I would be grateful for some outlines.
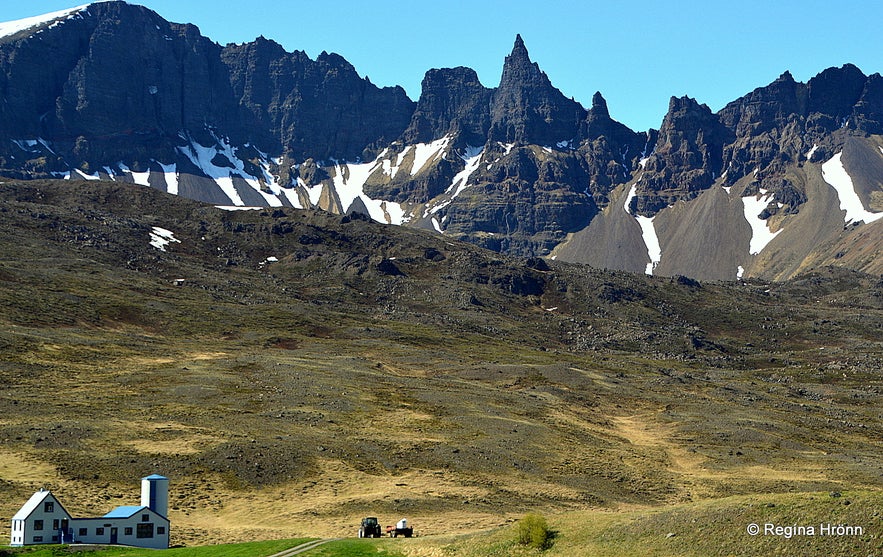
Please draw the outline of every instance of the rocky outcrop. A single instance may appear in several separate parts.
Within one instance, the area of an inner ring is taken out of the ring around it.
[[[406,144],[426,143],[448,135],[455,138],[455,145],[462,147],[467,145],[476,146],[484,145],[487,140],[490,124],[490,110],[495,90],[485,87],[481,84],[475,71],[465,67],[429,70],[423,80],[421,94],[407,130],[402,135],[402,142]]]
[[[644,171],[637,185],[637,194],[633,199],[631,208],[634,213],[650,216],[677,201],[693,199],[702,191],[708,189],[721,174],[723,148],[731,139],[731,133],[707,107],[688,97],[677,98],[672,97],[653,152],[644,163]]]
[[[352,160],[373,158],[380,149],[398,137],[406,128],[414,110],[414,105],[401,87],[378,88],[367,79],[360,78],[352,65],[339,55],[322,52],[314,62],[302,51],[288,53],[278,44],[261,37],[251,43],[227,46],[219,53],[229,72],[229,79],[237,104],[259,124],[256,129],[272,138],[274,142],[266,148],[280,148],[292,159],[299,161],[312,156],[319,159],[338,158]]]
[[[869,134],[883,134],[883,78],[880,74],[876,73],[868,77],[858,101],[853,108],[853,119],[855,128]]]
[[[201,36],[195,26],[169,23],[150,10],[118,1],[94,4],[48,32],[9,38],[0,44],[0,72],[4,102],[0,107],[0,120],[6,123],[3,136],[14,139],[43,138],[52,142],[57,158],[36,166],[35,171],[64,170],[65,163],[88,172],[108,162],[122,160],[132,164],[148,158],[170,161],[178,132],[187,128],[199,133],[207,126],[223,129],[229,135],[241,135],[248,123],[239,121],[226,70],[220,60],[220,46]],[[12,156],[7,140],[2,148]]]
[[[588,111],[585,121],[581,123],[580,134],[579,151],[585,163],[589,177],[588,189],[597,205],[605,206],[609,200],[608,196],[613,188],[632,179],[634,171],[652,148],[657,136],[655,130],[645,133],[637,133],[611,118],[606,101],[599,91],[592,98],[592,108]]]
[[[505,60],[500,84],[495,94],[491,112],[490,140],[507,144],[531,144],[547,146],[571,141],[577,137],[581,122],[586,118],[586,111],[579,103],[566,97],[552,85],[545,73],[530,58],[522,38],[518,35],[512,50]]]

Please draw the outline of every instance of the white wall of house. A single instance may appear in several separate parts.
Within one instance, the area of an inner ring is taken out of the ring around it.
[[[75,541],[79,543],[102,544],[113,544],[160,549],[169,548],[169,533],[170,527],[169,520],[146,508],[142,508],[129,517],[122,518],[116,517],[110,518],[106,517],[74,519],[70,522]]]
[[[49,491],[38,491],[31,498],[13,518],[11,532],[11,545],[16,546],[39,544],[62,543],[59,531],[63,525],[69,526],[72,518],[54,496]],[[71,542],[69,538],[64,542]]]

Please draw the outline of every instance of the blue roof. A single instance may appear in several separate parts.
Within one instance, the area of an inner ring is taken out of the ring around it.
[[[165,477],[158,474],[153,474],[151,475],[141,479],[148,480],[167,480],[169,479]]]
[[[148,507],[142,506],[119,506],[113,510],[103,516],[103,518],[128,518],[139,512],[143,510],[148,510]]]

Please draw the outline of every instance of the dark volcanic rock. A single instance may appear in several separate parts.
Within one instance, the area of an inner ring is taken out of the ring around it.
[[[239,121],[226,70],[219,58],[220,47],[202,36],[194,25],[170,24],[148,9],[119,2],[105,2],[92,5],[50,32],[7,38],[0,46],[0,72],[4,102],[0,107],[0,115],[7,137],[30,138],[40,137],[51,141],[74,166],[151,158],[170,160],[180,130],[191,129],[197,134],[207,126],[226,130],[231,136],[240,133],[244,126]]]
[[[195,26],[170,23],[148,9],[118,1],[93,4],[48,31],[20,34],[0,40],[0,133],[9,139],[44,139],[52,143],[59,160],[47,158],[31,165],[38,172],[66,170],[69,165],[90,172],[122,160],[133,169],[155,160],[174,162],[183,135],[203,145],[215,144],[214,131],[234,145],[259,144],[265,149],[282,149],[302,160],[308,157],[352,159],[371,155],[401,134],[409,123],[415,106],[401,88],[378,88],[358,75],[352,66],[338,55],[324,53],[314,62],[302,52],[287,53],[277,44],[259,37],[254,43],[223,48],[201,35]],[[6,141],[0,149],[7,167],[18,154]]]
[[[855,105],[859,100],[867,82],[867,78],[858,68],[851,64],[847,64],[839,68],[828,68],[808,81],[806,88],[807,92],[807,112],[823,114],[832,117],[839,127],[851,114]]]
[[[372,158],[378,150],[399,136],[406,128],[414,110],[414,104],[401,87],[379,89],[368,80],[360,78],[352,65],[339,55],[322,52],[314,62],[303,51],[287,52],[278,44],[260,37],[255,42],[242,45],[227,45],[221,54],[223,62],[229,68],[231,84],[237,101],[295,160],[310,157],[325,159],[332,157],[347,159]]]
[[[671,97],[668,113],[664,118],[654,152],[648,159],[631,208],[637,213],[649,216],[677,201],[691,199],[710,186],[721,173],[723,147],[732,140],[732,134],[707,107],[688,97],[677,98]]]
[[[786,72],[768,86],[758,88],[747,95],[726,105],[718,114],[720,121],[738,137],[761,134],[785,123],[795,116],[804,114],[806,107],[806,88],[804,84],[796,82],[790,72]]]
[[[593,199],[587,195],[584,186],[590,180],[586,168],[577,151],[559,151],[531,146],[513,148],[507,153],[490,144],[486,146],[485,159],[493,162],[477,170],[474,177],[476,184],[465,190],[439,214],[448,223],[446,233],[493,250],[525,256],[546,254],[569,233],[584,227],[599,210]]]
[[[570,141],[577,137],[581,123],[586,117],[586,111],[579,103],[562,95],[560,91],[553,87],[547,76],[530,58],[522,38],[518,35],[511,53],[505,60],[500,84],[495,94],[491,114],[490,140],[504,143],[552,145],[562,141]]]
[[[861,96],[855,106],[853,114],[856,128],[870,134],[883,134],[883,78],[880,74],[876,73],[868,77],[864,86]]]
[[[481,84],[475,71],[469,68],[460,67],[448,69],[434,69],[427,72],[422,83],[422,92],[408,128],[401,138],[407,144],[428,142],[446,135],[451,135],[456,138],[458,144],[478,146],[486,142],[490,125],[490,110],[494,89],[486,88]]]
[[[652,147],[651,139],[655,141],[655,134],[637,133],[610,117],[606,102],[600,92],[596,92],[586,118],[581,127],[580,136],[584,138],[579,148],[580,154],[584,157],[590,179],[589,189],[596,203],[601,207],[607,203],[607,196],[614,187],[630,180],[639,160],[647,154],[647,150]]]

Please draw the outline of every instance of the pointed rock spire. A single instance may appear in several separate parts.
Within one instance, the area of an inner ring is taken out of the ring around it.
[[[518,33],[511,53],[505,59],[500,84],[495,93],[491,113],[492,128],[490,136],[494,141],[551,145],[561,141],[566,141],[575,138],[581,121],[585,118],[586,112],[582,106],[561,94],[551,83],[547,75],[542,71],[537,63],[531,61],[522,37]]]
[[[505,58],[500,86],[504,87],[522,82],[544,82],[551,86],[545,74],[536,63],[531,62],[528,51],[520,34],[517,34],[513,48],[510,54]]]
[[[529,59],[529,55],[526,47],[522,38],[520,34],[517,34],[513,48],[509,56],[515,56],[524,57]]]
[[[600,117],[600,116],[609,117],[609,113],[606,101],[603,97],[599,90],[593,95],[591,111],[595,116]]]

